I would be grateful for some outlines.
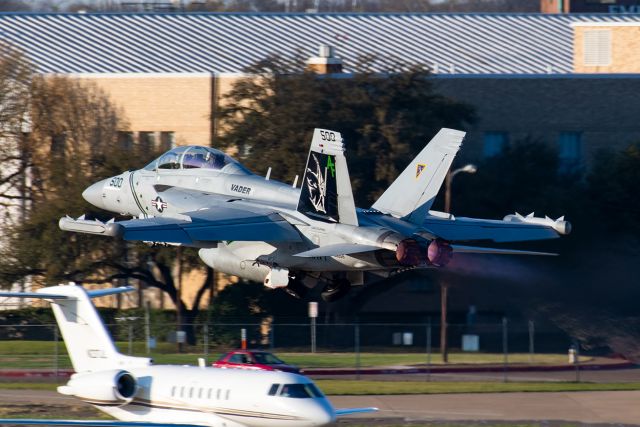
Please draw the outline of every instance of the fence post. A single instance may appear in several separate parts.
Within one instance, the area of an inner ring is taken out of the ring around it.
[[[146,356],[150,355],[150,300],[149,302],[148,300],[144,302],[145,313],[144,311],[145,333],[145,342]]]
[[[579,360],[580,356],[579,349],[579,344],[578,340],[574,340],[575,359],[574,360],[576,379],[577,384],[581,381],[580,376]]]
[[[275,348],[275,324],[273,321],[270,326],[269,335],[269,339],[270,349],[273,351]]]
[[[133,324],[130,323],[128,326],[128,354],[131,355],[133,354]]]
[[[359,324],[355,322],[354,329],[354,340],[356,356],[356,379],[360,379],[360,367],[361,363],[360,358],[360,335]]]
[[[503,369],[503,382],[508,382],[508,378],[507,374],[508,370],[508,321],[506,317],[503,317],[502,323],[503,341],[504,364]]]
[[[58,344],[59,336],[58,338],[59,333],[57,324],[55,324],[54,327],[54,367],[56,382],[58,381],[59,373],[59,351]]]
[[[204,354],[205,358],[207,358],[209,354],[209,332],[208,323],[205,323],[203,327],[203,336]]]
[[[315,354],[316,352],[316,319],[315,317],[311,317],[311,353]]]
[[[535,326],[533,320],[529,320],[528,324],[529,342],[529,363],[532,364],[533,362],[534,355],[535,351],[534,346],[534,342]]]
[[[427,362],[427,381],[430,381],[431,357],[431,351],[432,353],[431,344],[431,336],[432,332],[431,327],[431,322],[430,317],[427,324],[426,335],[426,340]]]

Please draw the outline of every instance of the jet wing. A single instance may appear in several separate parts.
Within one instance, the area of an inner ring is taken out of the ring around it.
[[[80,427],[84,426],[97,427],[201,427],[205,424],[200,425],[196,424],[166,423],[142,422],[115,421],[105,420],[67,420],[45,419],[0,419],[0,425],[38,425],[57,426]]]
[[[301,237],[294,227],[285,220],[280,214],[273,210],[255,208],[251,210],[224,206],[183,213],[181,219],[161,217],[157,217],[105,223],[83,219],[62,218],[59,223],[60,228],[64,230],[119,237],[131,241],[162,242],[197,246],[203,242],[229,241],[300,241]]]
[[[561,234],[569,234],[571,225],[562,218],[555,220],[548,218],[537,218],[530,215],[526,217],[517,214],[507,216],[502,220],[477,219],[461,217],[428,215],[422,225],[430,233],[445,240],[454,242],[461,241],[490,240],[496,242],[511,242],[541,240],[556,238]]]
[[[344,416],[353,414],[364,413],[377,412],[379,409],[375,407],[364,407],[362,408],[352,408],[336,409],[335,412],[336,416]]]

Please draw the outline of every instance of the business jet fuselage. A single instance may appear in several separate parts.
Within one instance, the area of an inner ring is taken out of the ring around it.
[[[37,298],[50,302],[75,372],[66,385],[58,387],[58,392],[81,400],[114,417],[117,421],[87,420],[80,421],[46,420],[45,424],[55,426],[75,425],[101,427],[166,427],[170,425],[208,427],[310,427],[326,425],[336,420],[336,416],[371,411],[376,408],[334,409],[326,398],[310,379],[302,375],[284,372],[228,369],[198,366],[154,365],[150,358],[129,356],[119,353],[90,299],[133,290],[133,288],[113,288],[88,291],[78,285],[46,287],[31,293],[0,292],[0,297]],[[0,419],[0,424],[43,424],[42,420],[22,420]]]

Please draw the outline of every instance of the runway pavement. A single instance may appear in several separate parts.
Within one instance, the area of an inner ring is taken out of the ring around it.
[[[522,393],[435,395],[377,396],[339,396],[330,398],[335,407],[349,407],[376,406],[381,410],[374,414],[363,414],[356,417],[368,419],[396,419],[403,422],[418,421],[527,421],[547,422],[554,421],[585,423],[640,425],[640,391],[617,392],[528,393]]]
[[[618,391],[614,392],[526,393],[423,395],[384,396],[331,396],[330,399],[335,407],[352,407],[375,406],[381,409],[378,413],[354,415],[350,420],[360,420],[364,423],[382,425],[386,422],[401,423],[444,421],[476,422],[493,421],[573,422],[578,423],[622,425],[640,425],[640,391]],[[71,412],[77,412],[78,407],[87,405],[73,398],[60,395],[52,391],[14,390],[0,390],[0,402],[7,405],[21,404],[68,405]]]

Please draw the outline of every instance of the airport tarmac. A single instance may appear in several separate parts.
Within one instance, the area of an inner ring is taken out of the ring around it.
[[[506,375],[507,381],[520,382],[555,382],[578,381],[598,383],[613,383],[640,382],[640,368],[635,367],[626,369],[582,370],[518,372],[510,371],[505,372],[498,369],[492,372],[461,372],[422,374],[390,374],[362,375],[358,376],[354,375],[309,375],[314,379],[356,379],[382,381],[438,381],[503,382]]]
[[[509,393],[381,396],[331,396],[330,399],[335,407],[350,407],[373,406],[380,408],[379,412],[368,414],[361,414],[341,419],[339,425],[360,424],[375,425],[428,423],[439,422],[481,423],[489,421],[504,422],[539,422],[545,424],[552,424],[565,422],[605,425],[640,425],[640,391],[617,391],[613,392]],[[70,397],[60,395],[52,391],[26,390],[0,390],[0,399],[2,406],[11,407],[14,411],[22,405],[40,409],[31,411],[34,417],[42,417],[47,405],[56,410],[56,417],[80,418],[90,416],[92,410],[89,405]]]

